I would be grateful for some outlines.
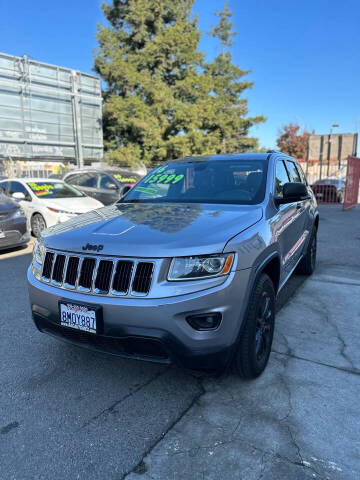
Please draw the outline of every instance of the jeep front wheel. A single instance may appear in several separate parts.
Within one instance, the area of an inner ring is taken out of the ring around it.
[[[264,370],[267,364],[270,355],[273,338],[275,314],[275,294],[273,284],[268,275],[262,274],[257,280],[251,293],[243,330],[235,354],[233,361],[233,369],[239,376],[245,379],[253,379],[260,375]]]

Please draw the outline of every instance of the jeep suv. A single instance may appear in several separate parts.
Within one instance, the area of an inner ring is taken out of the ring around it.
[[[116,204],[90,212],[43,231],[35,246],[33,261],[27,272],[32,315],[36,326],[41,331],[81,346],[118,355],[166,363],[173,362],[187,368],[219,371],[231,365],[242,378],[254,378],[264,370],[269,358],[274,331],[275,299],[295,269],[309,276],[315,268],[317,232],[319,217],[315,198],[298,163],[292,158],[278,152],[222,155],[186,158],[165,164],[153,170]]]

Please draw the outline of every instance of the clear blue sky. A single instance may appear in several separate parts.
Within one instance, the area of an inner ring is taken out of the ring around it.
[[[266,123],[253,129],[251,134],[259,136],[261,146],[274,147],[277,131],[281,125],[293,121],[317,133],[327,133],[332,122],[340,123],[339,132],[354,132],[360,122],[360,57],[360,2],[356,0],[344,0],[340,2],[333,0],[229,0],[238,36],[232,49],[234,60],[241,68],[253,70],[248,78],[255,82],[254,88],[246,94],[251,115],[264,114],[268,119]],[[93,64],[93,52],[97,45],[95,35],[97,22],[101,22],[103,18],[98,0],[64,0],[60,1],[42,0],[0,0],[0,51],[10,54],[21,55],[25,53],[38,60],[90,72]],[[203,33],[201,48],[209,58],[219,52],[218,46],[206,34],[214,20],[213,11],[221,9],[223,0],[196,0],[194,10],[199,16],[199,26]]]

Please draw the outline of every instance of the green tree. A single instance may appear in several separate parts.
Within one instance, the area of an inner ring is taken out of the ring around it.
[[[230,20],[232,16],[227,1],[223,9],[215,14],[219,19],[219,23],[211,29],[209,33],[221,42],[221,53],[211,62],[207,63],[205,70],[212,80],[213,89],[211,93],[212,97],[213,113],[208,125],[209,131],[218,133],[220,143],[217,148],[217,152],[233,152],[253,150],[258,149],[258,139],[249,137],[249,129],[254,125],[265,121],[265,116],[247,117],[248,111],[247,100],[242,97],[243,92],[247,89],[252,87],[254,83],[243,79],[249,72],[241,69],[232,63],[232,56],[229,49],[233,44],[232,38],[237,34],[233,30],[233,24]]]
[[[252,85],[248,82],[237,82],[238,77],[246,73],[231,65],[231,55],[226,52],[211,64],[204,65],[203,55],[198,49],[200,34],[196,19],[190,16],[194,0],[114,0],[109,4],[101,4],[109,26],[99,26],[97,34],[99,45],[95,60],[95,70],[107,84],[104,94],[104,141],[108,159],[114,163],[134,164],[141,160],[147,164],[156,163],[186,155],[214,153],[225,149],[232,150],[256,145],[256,139],[244,139],[251,125],[262,120],[262,117],[244,119],[247,112],[247,101],[239,99],[241,92]],[[228,47],[233,33],[229,29],[228,38],[224,40]],[[217,36],[224,34],[213,32]]]

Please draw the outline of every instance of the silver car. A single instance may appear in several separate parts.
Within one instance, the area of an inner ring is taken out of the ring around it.
[[[20,206],[15,202],[2,193],[0,188],[0,250],[25,245],[30,239],[30,235],[27,226],[27,221],[24,213]]]
[[[35,246],[33,261],[28,271],[29,294],[34,322],[40,331],[84,347],[123,356],[166,363],[173,362],[187,368],[221,371],[231,364],[239,375],[245,378],[255,378],[264,370],[270,354],[274,328],[275,299],[294,270],[310,275],[316,266],[316,237],[319,219],[316,201],[300,167],[295,160],[278,152],[190,157],[165,164],[153,170],[116,204],[82,215],[67,222],[45,230]]]

